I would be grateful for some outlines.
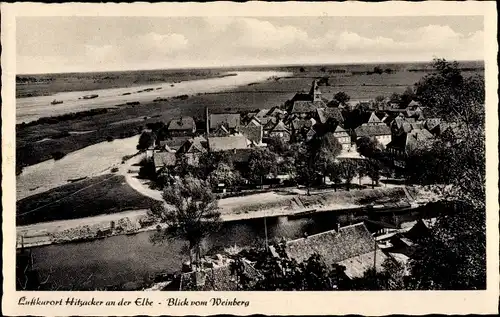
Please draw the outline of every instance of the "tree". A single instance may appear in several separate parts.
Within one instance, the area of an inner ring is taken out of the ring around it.
[[[431,111],[446,121],[450,128],[434,143],[411,152],[406,160],[408,180],[419,184],[430,185],[443,195],[447,212],[443,212],[438,218],[431,231],[432,235],[417,250],[415,259],[410,262],[412,276],[411,287],[417,289],[486,289],[486,232],[485,183],[486,177],[485,160],[484,103],[484,79],[477,77],[464,78],[456,62],[450,63],[442,59],[434,60],[435,73],[425,76],[416,86],[416,96],[423,105],[428,105]]]
[[[190,176],[195,177],[196,175],[196,167],[189,163],[189,160],[187,156],[184,155],[180,157],[180,160],[177,160],[177,163],[174,168],[174,172],[176,176],[183,177]]]
[[[298,184],[305,185],[307,190],[307,195],[310,195],[310,189],[313,184],[320,176],[316,167],[314,163],[314,156],[312,154],[310,146],[306,143],[302,143],[301,145],[295,147],[294,158],[296,175],[296,180]]]
[[[142,151],[143,151],[149,148],[153,145],[155,141],[155,137],[154,133],[150,132],[143,132],[140,137],[138,142],[137,149],[137,150]]]
[[[389,102],[392,103],[394,103],[398,105],[401,103],[401,98],[400,94],[396,93],[393,93],[389,98]]]
[[[350,99],[350,96],[345,93],[346,92],[341,91],[341,92],[336,93],[333,98],[336,102],[337,101],[340,105],[345,106]]]
[[[337,156],[341,153],[342,149],[341,145],[333,133],[329,132],[322,135],[317,135],[310,141],[309,146],[309,152],[312,157],[314,164],[318,171],[322,175],[323,179],[327,176],[329,166],[334,162]]]
[[[263,187],[263,178],[271,174],[276,176],[277,172],[277,160],[276,155],[267,149],[255,148],[250,154],[248,164],[248,179],[258,183]]]
[[[367,290],[401,290],[406,289],[407,281],[405,274],[405,269],[403,265],[389,258],[382,263],[383,269],[382,271],[377,271],[372,268],[368,269],[362,276],[352,280],[351,289],[360,291]]]
[[[379,160],[370,158],[364,165],[366,175],[371,178],[372,184],[372,188],[374,189],[376,185],[377,186],[378,186],[381,175],[382,167],[382,165]]]
[[[348,159],[343,159],[339,164],[339,169],[341,177],[345,180],[346,188],[349,192],[352,179],[356,176],[357,170],[357,164],[354,160]]]
[[[290,150],[290,145],[289,143],[284,141],[283,138],[282,138],[276,136],[269,138],[266,142],[270,151],[282,156],[287,154]]]
[[[210,186],[208,182],[190,177],[186,177],[165,188],[162,195],[166,205],[160,203],[153,206],[150,210],[149,215],[167,225],[165,228],[155,233],[152,239],[154,243],[160,242],[166,239],[177,238],[186,239],[189,243],[189,250],[191,265],[199,262],[201,252],[200,247],[202,240],[211,233],[217,231],[220,227],[220,214],[218,210],[218,203],[210,189]]]
[[[433,65],[437,72],[426,76],[415,85],[416,89],[416,96],[422,104],[428,106],[432,114],[439,117],[448,122],[454,122],[460,126],[464,125],[467,128],[484,124],[484,113],[485,91],[484,77],[476,76],[466,78],[462,75],[457,62],[450,63],[443,59],[435,59]]]
[[[328,166],[328,169],[327,174],[330,179],[330,181],[334,182],[335,185],[334,190],[336,191],[339,184],[341,184],[342,181],[340,168],[339,163],[338,163],[335,162]]]
[[[305,68],[303,67],[301,67],[300,70],[301,73],[305,72]]]
[[[382,152],[383,148],[381,144],[375,139],[374,139],[367,137],[362,137],[357,140],[356,139],[356,144],[357,152],[361,155],[368,158],[372,158],[375,157]]]
[[[223,151],[215,152],[208,151],[201,154],[198,162],[197,171],[198,178],[203,179],[207,179],[209,176],[216,168],[220,163],[223,163],[232,166],[233,164],[231,158],[227,153]]]
[[[231,166],[225,163],[219,163],[214,171],[210,174],[209,179],[212,186],[215,187],[222,183],[227,187],[232,188],[240,182],[241,178],[238,172],[234,170]]]
[[[373,70],[373,73],[377,74],[381,74],[385,71],[379,66],[375,66]]]
[[[406,89],[400,96],[399,108],[406,108],[409,104],[411,101],[416,99],[416,95],[412,87],[407,87]]]
[[[374,108],[377,109],[382,110],[386,109],[386,98],[384,96],[380,95],[378,97],[377,95],[373,102]]]

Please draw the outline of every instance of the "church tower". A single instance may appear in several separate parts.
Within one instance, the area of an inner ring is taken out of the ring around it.
[[[311,89],[309,93],[311,96],[313,100],[313,102],[321,101],[321,92],[317,83],[315,79],[312,83]]]

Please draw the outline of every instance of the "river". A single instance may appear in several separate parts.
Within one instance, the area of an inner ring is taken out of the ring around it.
[[[17,115],[18,121],[31,121],[43,116],[58,115],[73,111],[81,111],[93,108],[105,107],[131,101],[144,100],[150,101],[158,97],[165,97],[198,93],[223,91],[254,82],[264,81],[272,76],[286,76],[290,73],[282,72],[249,72],[234,72],[235,76],[187,81],[176,83],[172,88],[170,83],[165,83],[152,85],[79,92],[65,92],[50,96],[20,98],[16,100]],[[16,188],[17,200],[66,184],[68,179],[74,179],[95,176],[112,166],[120,163],[123,156],[135,154],[139,136],[95,144],[71,153],[59,160],[49,160],[24,168],[22,173],[16,177]],[[81,96],[94,93],[99,94],[99,98],[87,100],[78,100]],[[128,92],[135,92],[143,89],[155,87],[154,91],[138,93],[124,96],[122,94]],[[51,99],[65,100],[63,104],[50,105]],[[155,89],[161,87],[161,91]]]
[[[83,290],[101,288],[135,282],[143,285],[151,282],[154,275],[160,273],[172,273],[180,270],[183,261],[189,259],[186,250],[187,242],[177,239],[154,245],[149,239],[155,232],[144,232],[134,235],[123,235],[88,242],[54,245],[32,248],[35,259],[35,266],[40,271],[42,279],[51,273],[51,281],[57,285],[60,290]],[[334,211],[300,217],[286,219],[280,218],[266,218],[268,239],[279,238],[285,238],[290,239],[302,237],[306,231],[309,235],[337,228],[337,224],[345,225],[358,222],[367,217],[345,214],[341,215]],[[209,236],[203,243],[203,251],[213,250],[235,246],[249,246],[265,240],[264,218],[239,221],[233,221],[224,223],[220,231]],[[398,224],[402,222],[411,221],[429,211],[426,206],[421,208],[394,214],[390,213],[379,215],[372,219]]]
[[[16,98],[16,122],[18,123],[34,121],[42,117],[55,116],[67,113],[87,110],[97,108],[102,108],[111,107],[128,102],[149,102],[158,97],[164,98],[182,95],[186,94],[191,95],[199,93],[208,93],[228,90],[236,87],[266,80],[272,76],[277,76],[282,77],[291,75],[287,72],[263,71],[240,71],[229,73],[236,75],[222,77],[185,81],[176,84],[169,82],[129,87],[104,89],[88,91],[64,92],[59,93],[48,96],[43,96],[20,98]],[[81,99],[84,95],[98,94],[98,97],[93,99]],[[64,102],[56,105],[50,104],[54,99]],[[146,89],[153,89],[150,91],[142,91]]]

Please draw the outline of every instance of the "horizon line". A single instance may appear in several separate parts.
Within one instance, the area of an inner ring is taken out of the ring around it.
[[[79,71],[67,71],[48,73],[17,73],[14,75],[51,75],[85,73],[97,73],[120,72],[156,71],[167,70],[199,70],[204,69],[209,70],[213,69],[244,68],[255,67],[253,68],[264,67],[268,68],[273,67],[288,67],[311,66],[330,66],[353,65],[366,65],[389,64],[427,63],[432,63],[433,59],[429,60],[425,60],[401,61],[397,62],[393,61],[365,62],[349,62],[327,63],[302,63],[280,64],[245,64],[222,66],[197,66],[175,67],[147,68],[143,69],[99,70],[95,71],[91,70]],[[484,59],[448,59],[444,58],[448,61],[465,62],[480,62],[485,63]]]

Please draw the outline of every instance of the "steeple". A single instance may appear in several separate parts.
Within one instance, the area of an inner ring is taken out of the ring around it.
[[[309,93],[313,99],[314,102],[319,101],[321,101],[321,92],[318,85],[317,84],[316,80],[313,80],[311,88]]]

